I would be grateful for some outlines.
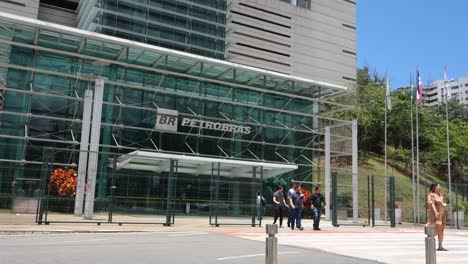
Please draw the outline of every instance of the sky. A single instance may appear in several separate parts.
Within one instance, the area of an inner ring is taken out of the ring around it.
[[[388,74],[390,85],[392,89],[409,86],[411,73],[414,78],[417,67],[424,84],[436,80],[443,80],[444,65],[447,65],[447,75],[449,79],[456,79],[462,76],[468,76],[468,0],[357,0],[357,64],[360,68],[367,66],[381,75]]]

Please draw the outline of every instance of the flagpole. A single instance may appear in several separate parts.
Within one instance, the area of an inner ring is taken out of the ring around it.
[[[448,175],[449,195],[449,215],[452,219],[452,198],[451,179],[451,169],[450,148],[450,143],[449,126],[448,109],[449,95],[449,91],[447,81],[446,72],[446,68],[444,65],[444,84],[446,92],[445,102],[446,122],[446,135],[447,155],[447,163]],[[454,223],[453,225],[453,221],[451,221],[451,226],[453,229]]]
[[[389,89],[388,84],[388,78],[386,75],[385,99],[385,105],[384,126],[384,218],[386,223],[387,221],[387,115],[388,99],[387,95],[388,93],[387,89]]]
[[[414,93],[413,86],[412,77],[410,74],[410,98],[411,118],[411,156],[412,154],[411,161],[412,178],[413,208],[413,223],[415,226],[416,222],[416,190],[415,181],[414,150],[414,127],[413,106],[413,102],[414,98],[413,91]]]
[[[422,93],[420,90],[420,86],[422,85],[420,79],[419,72],[418,70],[417,79],[417,94],[420,98],[417,98],[416,107],[416,184],[416,188],[417,204],[416,202],[417,210],[417,225],[419,226],[421,222],[420,201],[420,180],[419,159],[419,103],[422,102]]]

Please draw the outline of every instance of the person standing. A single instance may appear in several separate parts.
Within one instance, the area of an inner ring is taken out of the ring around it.
[[[313,220],[313,230],[321,230],[319,227],[322,211],[322,206],[325,206],[325,201],[324,197],[321,193],[321,189],[317,186],[315,189],[315,193],[312,195],[311,200],[311,205]]]
[[[262,220],[263,213],[263,209],[266,205],[266,201],[264,197],[262,196],[260,191],[259,190],[256,194],[256,203],[257,215],[257,219],[258,221]]]
[[[446,212],[443,199],[440,195],[440,185],[436,183],[431,183],[429,192],[427,196],[428,206],[428,212],[429,210],[426,226],[435,226],[435,232],[434,236],[438,236],[438,246],[437,251],[448,251],[442,245],[444,237],[444,231],[446,223]]]
[[[280,228],[283,228],[282,224],[283,222],[283,208],[286,206],[283,192],[283,188],[282,186],[278,186],[275,193],[273,195],[273,201],[275,205],[274,219],[273,224],[277,224],[276,223],[279,217],[279,220]]]
[[[291,208],[293,211],[293,218],[291,221],[291,229],[294,230],[294,223],[296,226],[296,228],[302,231],[303,229],[302,225],[301,224],[303,200],[303,195],[301,192],[301,187],[300,185],[296,185],[295,192],[291,195],[289,199],[290,199]]]
[[[292,195],[296,192],[297,184],[292,183],[291,188],[288,190],[287,197],[289,204],[289,210],[287,226],[289,228],[291,227],[291,223],[293,223],[294,219],[294,207],[291,198]]]

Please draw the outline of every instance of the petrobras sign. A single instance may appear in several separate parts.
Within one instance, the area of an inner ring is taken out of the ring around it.
[[[240,126],[228,123],[215,122],[183,117],[180,125],[186,127],[190,127],[202,129],[206,129],[227,132],[247,134],[251,134],[251,127],[245,126]],[[174,110],[166,109],[159,108],[157,112],[156,119],[155,129],[158,130],[172,131],[176,132],[178,129],[178,111]]]
[[[174,110],[166,109],[159,108],[157,111],[155,129],[160,130],[172,131],[176,132],[177,131],[178,123],[178,111]]]
[[[245,126],[240,126],[232,124],[226,123],[215,122],[202,120],[189,118],[183,118],[180,126],[184,126],[197,128],[214,130],[227,132],[238,133],[246,134],[250,134],[251,130],[251,127]]]

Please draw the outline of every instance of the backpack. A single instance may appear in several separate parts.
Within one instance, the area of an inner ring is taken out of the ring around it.
[[[261,200],[261,206],[264,207],[266,206],[266,200],[262,195]]]

